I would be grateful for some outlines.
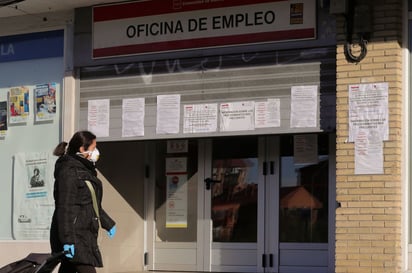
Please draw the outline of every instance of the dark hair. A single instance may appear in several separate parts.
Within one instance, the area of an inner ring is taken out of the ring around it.
[[[64,141],[58,144],[54,150],[53,154],[57,156],[61,156],[65,154],[65,153],[69,154],[74,155],[80,150],[80,147],[83,147],[86,151],[96,138],[94,134],[89,131],[79,131],[74,134],[69,142],[70,143],[64,142]],[[68,146],[66,150],[66,148],[67,144]]]

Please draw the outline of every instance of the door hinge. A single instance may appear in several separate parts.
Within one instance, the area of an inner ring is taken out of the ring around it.
[[[145,252],[144,255],[144,265],[147,266],[148,264],[148,252]]]

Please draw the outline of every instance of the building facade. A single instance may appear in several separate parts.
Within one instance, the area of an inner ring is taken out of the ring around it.
[[[44,56],[44,64],[31,60],[1,59],[0,65],[8,74],[0,88],[0,102],[5,101],[8,125],[0,139],[1,172],[7,173],[3,200],[7,200],[0,210],[10,221],[0,224],[0,264],[5,264],[34,251],[48,252],[47,229],[40,220],[47,222],[47,217],[38,213],[38,207],[51,204],[44,197],[27,200],[23,198],[51,190],[20,186],[28,175],[18,176],[19,171],[28,172],[39,164],[51,185],[50,171],[54,159],[46,154],[61,140],[68,140],[76,130],[89,129],[96,133],[102,155],[98,167],[105,186],[104,207],[118,222],[118,233],[114,240],[100,237],[105,266],[100,272],[133,272],[154,270],[228,272],[407,272],[412,264],[409,252],[410,237],[409,136],[409,10],[412,5],[400,0],[360,1],[246,1],[197,2],[171,1],[140,1],[81,7],[63,13],[53,13],[50,18],[66,18],[35,23],[36,29],[27,29],[30,22],[14,17],[0,19],[9,26],[0,33],[1,48],[4,56],[16,42],[56,31],[65,39],[58,45],[62,50],[59,56]],[[24,120],[13,119],[10,107],[15,87],[25,86],[32,101],[42,97],[40,86],[57,83],[56,113],[41,120],[40,105],[29,103],[33,108]],[[45,130],[52,133],[44,146],[40,146]],[[38,221],[27,223],[27,214]]]

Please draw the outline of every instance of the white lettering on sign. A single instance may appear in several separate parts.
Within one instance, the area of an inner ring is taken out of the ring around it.
[[[0,44],[0,56],[8,56],[13,55],[15,54],[14,49],[14,48],[13,44]]]

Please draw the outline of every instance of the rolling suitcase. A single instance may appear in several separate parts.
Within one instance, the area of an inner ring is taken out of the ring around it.
[[[31,253],[26,257],[20,260],[11,263],[7,265],[0,268],[0,273],[51,273],[60,262],[62,257],[66,253],[62,252],[57,254],[35,253]]]

